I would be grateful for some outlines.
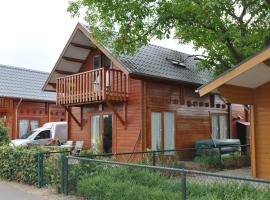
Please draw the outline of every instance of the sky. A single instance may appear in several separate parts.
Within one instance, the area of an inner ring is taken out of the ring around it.
[[[70,14],[66,12],[68,5],[68,0],[0,0],[0,64],[8,65],[27,68],[37,70],[49,72],[51,71],[72,32],[78,22],[83,22],[82,18],[71,18]],[[191,54],[196,54],[191,45],[182,45],[178,44],[177,40],[171,39],[167,39],[163,40],[153,40],[151,43]]]

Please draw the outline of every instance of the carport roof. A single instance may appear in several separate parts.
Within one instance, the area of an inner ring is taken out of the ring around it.
[[[223,85],[227,85],[241,87],[245,88],[254,89],[270,81],[270,46],[266,47],[266,48],[254,55],[240,63],[233,68],[227,71],[212,81],[202,86],[197,90],[201,96],[202,96],[210,92],[218,92],[218,88]]]

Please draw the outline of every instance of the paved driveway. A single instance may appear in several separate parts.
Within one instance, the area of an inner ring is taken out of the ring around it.
[[[46,200],[46,198],[41,197],[38,195],[32,194],[28,192],[25,188],[21,188],[17,187],[11,183],[4,182],[0,181],[0,199],[3,200]]]

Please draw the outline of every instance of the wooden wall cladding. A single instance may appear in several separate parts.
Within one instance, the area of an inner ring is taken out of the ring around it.
[[[256,98],[254,98],[254,122],[255,134],[254,132],[255,140],[255,160],[253,160],[255,166],[256,172],[256,176],[260,178],[270,178],[270,173],[269,169],[270,163],[270,155],[269,151],[270,143],[270,92],[269,94],[270,88],[270,82],[267,82],[269,83],[263,85],[255,90],[254,96],[256,96]]]
[[[195,141],[202,139],[210,139],[210,112],[221,112],[228,113],[224,107],[216,108],[217,107],[210,108],[210,100],[209,96],[201,97],[195,93],[195,87],[188,86],[182,85],[175,85],[163,83],[153,82],[147,81],[146,91],[147,110],[146,113],[147,119],[146,123],[147,131],[147,147],[150,148],[151,144],[151,112],[156,111],[175,111],[175,148],[179,148],[194,147]],[[215,104],[225,104],[219,98],[215,98]]]
[[[7,109],[1,109],[0,107],[0,116],[5,116],[6,120],[6,125],[8,129],[8,133],[10,138],[13,139],[17,138],[18,136],[17,130],[19,130],[18,124],[20,119],[26,119],[28,120],[33,119],[38,120],[40,126],[50,121],[64,121],[66,118],[65,114],[65,110],[61,107],[57,106],[54,104],[45,102],[29,101],[23,100],[20,104],[17,113],[17,126],[16,123],[16,107],[18,106],[19,100],[13,99],[5,99],[5,101],[9,103],[9,108]]]
[[[75,141],[83,140],[85,143],[85,147],[91,147],[90,140],[91,142],[91,130],[90,126],[91,120],[91,116],[95,115],[112,114],[113,120],[112,124],[113,128],[113,152],[129,152],[134,150],[137,151],[142,151],[142,137],[138,137],[142,126],[142,90],[141,81],[134,79],[129,79],[129,94],[127,106],[127,122],[126,129],[120,121],[109,107],[105,104],[103,104],[105,110],[101,111],[99,109],[99,104],[83,105],[83,118],[84,124],[82,128],[77,125],[69,114],[68,120],[69,128],[69,139]],[[117,104],[112,104],[117,111],[120,116],[124,116],[125,112],[122,102]],[[80,107],[72,107],[71,111],[80,122],[81,111]],[[137,144],[134,148],[134,146],[137,142]]]
[[[248,121],[248,118],[246,114],[244,106],[240,104],[232,104],[232,135],[235,140],[237,137],[237,133],[236,122],[239,117],[240,117],[240,121],[244,121],[244,122]]]

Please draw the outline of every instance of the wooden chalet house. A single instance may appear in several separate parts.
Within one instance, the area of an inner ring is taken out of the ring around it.
[[[0,72],[1,76],[0,81],[0,121],[5,124],[8,129],[10,139],[14,139],[18,138],[24,134],[42,125],[47,122],[54,121],[65,121],[65,110],[59,106],[56,106],[55,101],[55,93],[46,92],[42,91],[42,86],[47,78],[48,77],[48,73],[3,65],[0,65]]]
[[[153,45],[148,45],[142,48],[133,56],[115,56],[106,48],[100,44],[90,35],[88,29],[79,23],[73,32],[43,88],[46,91],[52,91],[57,93],[57,104],[64,106],[68,113],[68,131],[70,140],[84,140],[87,147],[99,148],[106,152],[126,152],[160,148],[169,149],[192,147],[197,140],[211,138],[211,131],[214,138],[226,138],[234,134],[230,130],[229,122],[228,107],[220,97],[212,95],[207,95],[201,99],[194,91],[197,87],[211,80],[207,73],[199,71],[196,65],[197,61],[190,55],[169,49]],[[236,106],[238,114],[244,115],[243,107]]]

